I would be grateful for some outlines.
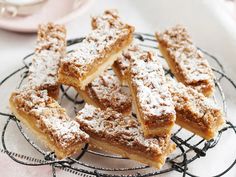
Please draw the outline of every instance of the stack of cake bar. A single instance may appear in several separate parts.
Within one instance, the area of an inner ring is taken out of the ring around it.
[[[222,111],[211,98],[214,93],[214,76],[210,66],[200,50],[196,48],[186,30],[183,26],[178,25],[163,32],[156,32],[157,43],[171,70],[176,80],[165,75],[160,59],[154,52],[143,48],[133,42],[134,27],[123,22],[118,15],[117,11],[107,10],[101,15],[92,18],[92,30],[78,46],[76,50],[66,54],[66,31],[63,26],[50,23],[39,27],[37,44],[32,62],[29,68],[28,82],[20,89],[13,92],[10,98],[10,106],[16,117],[30,128],[45,144],[48,148],[55,152],[56,156],[60,159],[68,157],[80,151],[83,144],[88,143],[97,148],[141,162],[160,169],[163,165],[167,156],[175,150],[175,144],[170,140],[172,128],[176,124],[208,140],[212,139],[224,123]],[[86,102],[84,108],[72,119],[66,114],[66,110],[59,105],[56,100],[58,96],[60,84],[72,86]],[[137,117],[131,116],[132,104]],[[123,85],[128,85],[129,92],[124,91]]]

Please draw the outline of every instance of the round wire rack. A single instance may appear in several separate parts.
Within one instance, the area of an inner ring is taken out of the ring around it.
[[[193,161],[206,156],[208,150],[214,148],[220,141],[223,133],[229,131],[233,132],[233,137],[236,137],[236,126],[227,120],[225,125],[214,139],[207,141],[177,126],[175,128],[171,138],[176,144],[177,148],[175,152],[167,158],[166,163],[161,170],[157,170],[150,167],[149,166],[134,162],[130,163],[128,159],[120,156],[103,152],[89,147],[89,144],[85,144],[81,151],[76,156],[61,160],[56,159],[54,152],[49,152],[31,138],[24,127],[19,120],[16,119],[15,116],[10,113],[4,112],[0,112],[0,115],[6,118],[6,122],[4,125],[2,132],[2,144],[3,148],[2,152],[6,153],[9,157],[18,163],[30,166],[35,166],[50,165],[52,168],[52,176],[56,177],[56,167],[78,175],[86,177],[92,176],[119,177],[141,177],[156,176],[173,171],[182,173],[182,176],[190,176],[195,177],[196,175],[191,173],[188,167]],[[212,68],[216,76],[215,80],[216,92],[214,99],[222,106],[225,117],[227,117],[227,105],[221,82],[226,82],[231,85],[235,95],[236,93],[236,85],[225,73],[223,66],[217,58],[205,51],[199,48],[205,55],[214,67]],[[14,143],[10,140],[7,140],[7,132],[11,123],[13,123],[18,129],[19,135],[24,137],[24,138],[34,149],[36,151],[41,154],[42,159],[20,155],[9,150],[8,143]],[[59,103],[62,105],[69,102],[73,110],[74,114],[84,105],[84,101],[79,96],[72,88],[62,85]],[[20,79],[18,83],[16,83],[15,87],[20,88],[27,77],[30,63],[33,53],[26,56],[23,60],[23,67],[20,68],[13,72],[0,82],[0,88],[4,86],[7,82],[11,82],[12,77],[18,75]],[[140,33],[136,33],[135,36],[136,41],[143,47],[156,51],[159,55],[160,59],[164,61],[158,49],[155,36],[148,34]],[[68,52],[71,52],[75,46],[85,38],[81,37],[67,41],[68,48]],[[236,163],[236,159],[235,156],[233,161],[226,169],[222,169],[220,173],[213,176],[217,177],[222,176],[232,169]],[[173,75],[164,62],[163,66],[167,75],[173,76]],[[118,162],[119,165],[112,167],[108,166],[109,161]],[[100,164],[104,160],[108,161],[108,163]],[[94,162],[93,158],[98,158],[97,162]],[[90,160],[88,160],[86,156],[90,156]],[[136,117],[133,112],[134,119]]]

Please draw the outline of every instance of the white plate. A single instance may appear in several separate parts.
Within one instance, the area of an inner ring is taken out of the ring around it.
[[[75,4],[76,0],[50,0],[41,8],[43,9],[39,10],[34,14],[29,16],[6,17],[0,17],[0,28],[2,28],[8,30],[20,32],[36,32],[37,30],[38,24],[42,23],[51,22],[62,24],[66,23],[72,20],[87,10],[93,0],[81,0],[77,2],[79,3],[76,7]]]

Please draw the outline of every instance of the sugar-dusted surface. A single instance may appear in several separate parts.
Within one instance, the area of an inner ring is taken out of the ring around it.
[[[53,86],[57,85],[57,74],[61,58],[63,57],[65,53],[66,41],[66,32],[64,26],[50,23],[47,23],[49,24],[39,26],[37,44],[35,51],[35,53],[32,60],[32,65],[30,65],[29,70],[29,75],[28,79],[29,81],[28,86],[33,87],[41,88],[45,89],[49,86]]]
[[[151,154],[155,155],[159,155],[165,152],[169,145],[170,141],[170,137],[166,136],[167,137],[144,138],[142,131],[137,120],[129,116],[125,116],[122,114],[112,110],[108,109],[104,111],[89,105],[85,105],[84,109],[79,112],[76,118],[77,121],[81,124],[81,128],[91,136],[96,138],[96,137],[109,143],[127,148],[133,151],[137,151],[139,152]]]
[[[88,34],[84,40],[79,44],[76,50],[68,54],[66,58],[62,60],[62,64],[66,69],[70,73],[74,74],[78,78],[82,77],[89,73],[93,68],[96,63],[98,66],[102,63],[104,59],[117,52],[127,45],[132,35],[134,29],[133,27],[123,23],[118,19],[114,18],[111,22],[112,26],[105,25],[101,28],[97,28]],[[108,22],[105,20],[100,23],[106,24]],[[116,25],[117,21],[123,25]],[[63,73],[63,67],[61,71]]]
[[[190,115],[186,117],[182,116],[188,119],[193,123],[201,128],[212,128],[214,129],[217,125],[218,127],[217,122],[224,122],[223,119],[222,111],[212,99],[206,97],[202,94],[195,90],[190,87],[188,87],[174,80],[175,79],[168,78],[168,84],[169,90],[172,96],[173,101],[175,105],[176,112],[182,114],[186,114]],[[223,121],[218,121],[221,120]]]
[[[70,119],[67,115],[65,111],[57,102],[47,95],[47,90],[40,91],[30,90],[25,90],[23,91],[17,91],[12,94],[12,99],[16,106],[16,109],[32,117],[32,120],[30,120],[40,131],[44,133],[49,137],[51,141],[64,150],[74,144],[86,142],[88,139],[88,135],[79,129],[81,128],[78,123]]]
[[[196,85],[200,83],[210,84],[213,88],[214,84],[213,79],[214,78],[213,73],[210,66],[209,67],[208,61],[204,58],[203,53],[199,50],[197,48],[192,42],[192,40],[187,31],[186,28],[180,25],[175,26],[175,27],[168,29],[162,33],[156,33],[157,38],[160,44],[164,46],[166,49],[168,53],[174,61],[177,72],[181,74],[181,75],[184,79],[185,84],[192,85]]]
[[[136,46],[135,48],[135,45],[131,45],[128,49],[123,51],[122,55],[114,62],[113,67],[116,67],[118,71],[119,71],[122,78],[122,79],[126,79],[124,78],[127,77],[128,72],[130,64],[130,58],[131,60],[129,53],[129,49],[130,51],[135,50]]]
[[[62,25],[50,23],[46,24],[39,25],[38,32],[37,40],[37,44],[36,51],[39,52],[42,50],[49,50],[57,52],[64,54],[65,51],[64,51],[66,44],[66,30],[64,26]]]
[[[142,118],[146,121],[152,121],[158,117],[165,115],[174,115],[175,112],[171,96],[169,92],[166,84],[166,80],[165,76],[164,71],[160,62],[155,54],[150,51],[145,51],[140,48],[136,46],[134,50],[129,50],[127,54],[130,58],[130,68],[129,73],[132,86],[136,88],[138,105],[140,105],[142,111],[146,116]]]
[[[124,27],[125,25],[121,20],[120,18],[117,10],[107,10],[101,15],[92,17],[92,21],[91,24],[93,29],[100,28],[105,28],[122,27],[122,26]]]
[[[89,84],[86,88],[86,90],[88,94],[91,98],[96,100],[99,102],[103,109],[110,107],[115,110],[119,112],[124,112],[131,111],[132,102],[131,101],[131,95],[123,91],[118,78],[114,75],[114,73],[107,71],[104,72],[104,73]]]
[[[35,53],[32,61],[32,65],[29,68],[29,78],[28,76],[29,81],[28,85],[31,86],[40,87],[44,88],[47,86],[56,85],[57,83],[57,74],[60,61],[61,57],[60,53],[56,53],[53,51],[47,50],[43,50],[39,53]]]

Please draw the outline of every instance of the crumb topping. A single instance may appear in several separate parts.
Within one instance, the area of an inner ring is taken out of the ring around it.
[[[203,82],[207,84],[210,83],[213,85],[213,77],[214,79],[213,73],[210,66],[208,62],[204,57],[202,52],[194,46],[190,37],[188,33],[187,32],[186,28],[180,25],[178,25],[174,27],[167,30],[162,33],[156,33],[157,38],[159,42],[164,44],[166,47],[169,54],[174,60],[175,64],[176,62],[178,72],[182,74],[185,80],[186,84],[195,84],[199,82]]]
[[[144,113],[146,115],[144,119],[147,121],[153,121],[154,118],[163,116],[164,115],[174,115],[175,112],[171,96],[169,92],[166,84],[166,80],[165,76],[164,71],[160,62],[155,54],[150,51],[145,51],[139,48],[135,50],[127,52],[130,57],[130,71],[129,69],[130,74],[131,84],[136,88],[138,104],[140,105],[141,109]]]
[[[77,121],[81,124],[81,128],[91,136],[94,136],[109,142],[115,145],[126,147],[130,149],[144,153],[146,152],[155,155],[160,155],[165,151],[169,144],[169,136],[164,137],[148,138],[144,137],[141,129],[137,120],[129,116],[125,116],[122,114],[112,110],[108,109],[104,111],[89,105],[85,105],[84,109],[79,112],[76,118]]]
[[[96,16],[92,17],[92,23],[91,21],[93,29],[100,28],[110,28],[117,27],[115,28],[125,26],[124,22],[123,24],[119,16],[118,15],[118,11],[116,10],[106,10],[103,15]]]
[[[115,62],[115,64],[118,68],[123,78],[124,77],[127,75],[129,69],[130,63],[130,58],[131,60],[129,53],[129,51],[137,50],[136,49],[137,46],[135,45],[131,45],[128,49],[123,51],[122,55],[118,57],[118,58]]]
[[[81,130],[79,125],[76,121],[70,120],[64,109],[60,106],[57,102],[47,95],[47,90],[37,90],[39,91],[31,90],[20,91],[13,93],[13,100],[17,106],[16,109],[34,117],[36,120],[36,125],[39,129],[50,137],[51,141],[53,141],[59,146],[64,149],[65,149],[76,143],[82,143],[88,141],[88,135]]]
[[[37,42],[36,52],[40,52],[42,50],[49,50],[61,53],[62,54],[64,54],[64,52],[66,44],[66,30],[64,26],[62,25],[55,24],[51,23],[47,23],[49,24],[39,25],[38,31]]]
[[[127,111],[127,109],[130,110],[132,105],[131,98],[129,94],[125,93],[122,89],[119,81],[117,77],[112,73],[106,70],[103,74],[90,83],[87,87],[89,95],[93,98],[94,97],[102,104],[104,108],[110,107],[115,110],[119,112]]]
[[[32,60],[32,63],[29,68],[28,86],[33,87],[31,88],[37,87],[45,89],[46,86],[52,86],[57,85],[57,73],[59,66],[61,58],[64,56],[66,43],[65,39],[66,37],[65,27],[60,25],[55,25],[51,23],[46,24],[48,25],[41,25],[39,26],[38,35],[37,46],[35,50],[35,53]]]

